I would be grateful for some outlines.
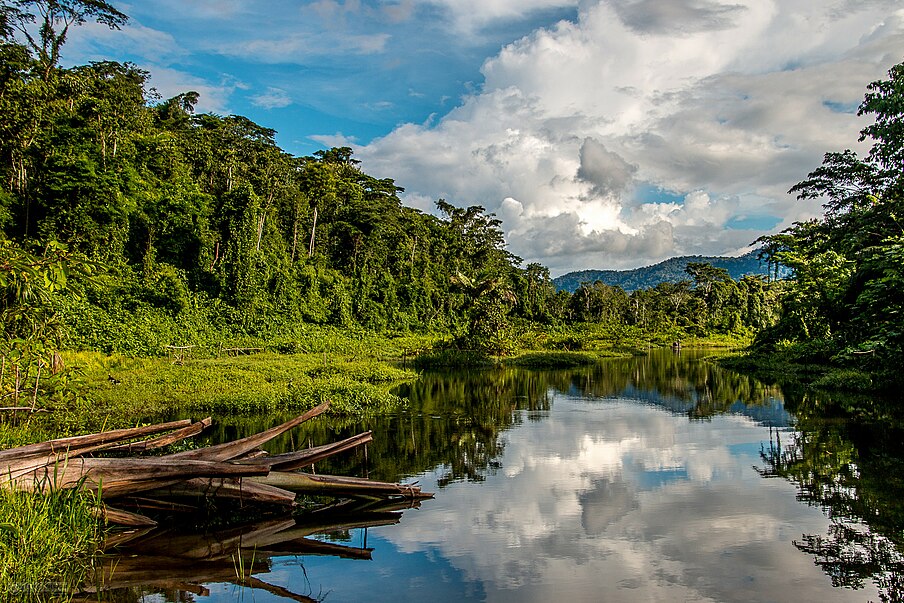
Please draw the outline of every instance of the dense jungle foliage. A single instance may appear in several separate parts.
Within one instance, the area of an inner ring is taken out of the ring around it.
[[[781,233],[762,238],[767,255],[792,271],[778,324],[760,334],[759,348],[767,353],[784,352],[793,360],[824,364],[846,365],[885,375],[885,380],[900,380],[901,360],[904,352],[904,162],[904,63],[891,68],[888,79],[871,83],[857,114],[874,118],[874,122],[861,130],[860,140],[873,143],[865,159],[850,150],[827,153],[821,166],[790,190],[802,199],[826,199],[824,217],[798,223]]]
[[[68,68],[59,66],[59,52],[69,29],[91,19],[116,28],[128,18],[105,2],[4,2],[0,59],[0,252],[6,356],[13,358],[29,342],[47,342],[42,354],[59,345],[116,353],[156,355],[167,345],[204,344],[245,337],[291,342],[301,324],[315,324],[393,332],[416,330],[448,334],[456,347],[503,355],[516,347],[517,321],[548,323],[599,321],[677,337],[715,332],[750,334],[772,322],[775,293],[761,278],[730,279],[725,271],[695,264],[686,281],[628,294],[619,288],[587,283],[573,295],[554,291],[547,268],[522,262],[506,250],[500,221],[479,206],[461,208],[440,198],[435,216],[402,205],[395,181],[363,173],[349,148],[333,148],[298,158],[279,148],[270,129],[237,115],[196,114],[197,93],[189,91],[165,100],[148,87],[148,74],[135,65],[104,61]]]

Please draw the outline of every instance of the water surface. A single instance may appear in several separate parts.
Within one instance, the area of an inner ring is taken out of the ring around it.
[[[642,358],[606,361],[597,366],[564,371],[499,370],[465,373],[428,374],[401,392],[411,400],[408,410],[361,425],[316,425],[275,446],[284,449],[309,439],[316,444],[371,428],[376,441],[363,451],[326,465],[317,470],[418,483],[437,497],[381,526],[329,530],[310,537],[337,547],[308,554],[303,546],[285,554],[261,554],[255,561],[257,588],[235,586],[228,577],[212,578],[190,594],[176,586],[140,590],[145,601],[401,601],[551,601],[871,601],[900,600],[901,503],[861,501],[861,480],[869,468],[840,422],[806,426],[786,410],[781,390],[699,361],[695,354],[664,351]],[[863,517],[884,519],[881,525],[864,524]],[[900,458],[883,449],[884,458]]]

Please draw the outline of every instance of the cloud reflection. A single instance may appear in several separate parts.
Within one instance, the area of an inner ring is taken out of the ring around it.
[[[404,553],[435,551],[471,581],[480,584],[488,601],[604,600],[611,601],[779,601],[783,600],[862,601],[876,593],[835,589],[809,556],[801,553],[790,542],[804,532],[820,532],[827,523],[820,511],[797,503],[792,483],[763,479],[752,469],[758,444],[769,437],[765,428],[744,417],[724,415],[704,424],[657,408],[628,401],[591,402],[560,397],[544,421],[528,422],[506,433],[502,469],[481,484],[456,483],[444,488],[437,500],[383,535]],[[434,474],[419,478],[429,491]]]

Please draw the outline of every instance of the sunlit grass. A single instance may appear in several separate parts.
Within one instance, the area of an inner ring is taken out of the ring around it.
[[[86,394],[94,403],[93,423],[103,416],[147,417],[177,411],[220,412],[272,412],[310,408],[326,400],[332,400],[331,412],[335,414],[367,414],[399,405],[402,401],[389,393],[393,385],[416,378],[416,373],[379,361],[327,354],[281,354],[264,352],[245,356],[186,360],[183,364],[174,364],[168,359],[158,358],[123,361],[118,358],[81,354],[73,360],[84,363]]]
[[[65,601],[88,577],[102,541],[103,531],[93,511],[96,501],[93,494],[71,490],[57,491],[46,496],[0,489],[0,600],[21,602],[40,601]]]

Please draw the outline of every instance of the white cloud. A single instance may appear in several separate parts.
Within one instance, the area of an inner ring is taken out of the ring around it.
[[[883,2],[855,4],[817,0],[683,0],[671,4],[646,0],[601,0],[583,3],[576,21],[562,21],[509,44],[483,64],[484,85],[448,114],[434,123],[406,124],[357,151],[368,171],[393,177],[413,195],[443,197],[462,205],[480,203],[503,218],[511,251],[528,261],[542,261],[557,273],[580,268],[630,267],[678,253],[721,254],[744,248],[764,231],[730,228],[731,220],[746,216],[771,216],[783,226],[819,211],[818,203],[794,201],[785,192],[819,164],[825,152],[854,146],[865,121],[844,108],[856,107],[870,81],[882,78],[904,49],[904,13]],[[637,193],[645,185],[683,195],[684,202],[656,206]],[[474,10],[473,24],[502,17],[517,3],[502,1]],[[537,1],[532,8],[562,6],[567,3]]]
[[[289,94],[284,90],[278,88],[270,87],[263,94],[251,96],[250,100],[254,105],[265,109],[284,108],[291,105],[293,102]]]
[[[251,39],[224,46],[211,46],[210,51],[229,56],[252,58],[256,61],[264,63],[302,63],[318,56],[357,55],[378,54],[383,52],[390,37],[388,34],[338,34],[331,32],[314,33],[299,32],[285,37]]]
[[[353,136],[345,136],[342,132],[338,132],[331,135],[312,135],[309,138],[329,148],[336,147],[352,147],[359,141]]]
[[[107,26],[89,21],[81,26],[72,29],[63,48],[63,54],[67,57],[78,57],[79,61],[106,59],[118,49],[127,48],[140,50],[142,56],[161,61],[171,61],[185,56],[186,50],[180,46],[172,34],[144,26],[134,20],[130,21],[120,29],[111,29]]]
[[[207,81],[191,74],[179,70],[166,67],[151,65],[149,69],[151,75],[150,86],[156,88],[163,99],[169,98],[188,91],[195,91],[199,93],[199,100],[196,106],[197,112],[210,112],[220,114],[229,114],[229,100],[235,89],[243,87],[240,82],[227,78],[216,84]]]

